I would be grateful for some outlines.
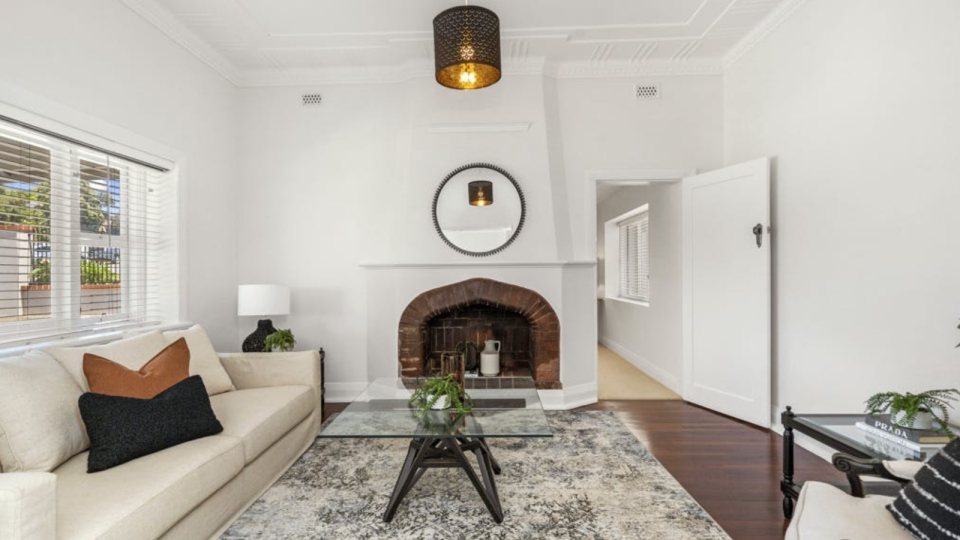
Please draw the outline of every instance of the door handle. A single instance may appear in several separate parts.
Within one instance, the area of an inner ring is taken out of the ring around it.
[[[757,223],[753,228],[752,231],[756,238],[757,247],[760,248],[762,247],[763,233],[763,229],[762,224]]]

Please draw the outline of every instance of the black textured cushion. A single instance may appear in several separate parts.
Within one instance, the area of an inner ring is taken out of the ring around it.
[[[183,380],[150,399],[140,399],[91,393],[84,393],[79,399],[79,407],[91,444],[88,460],[87,473],[105,470],[148,454],[192,440],[219,433],[223,430],[211,407],[210,401],[200,376],[195,375]]]
[[[960,537],[960,438],[950,443],[924,465],[916,474],[913,482],[902,489],[899,495],[887,508],[902,526],[915,537],[926,540],[955,540]]]

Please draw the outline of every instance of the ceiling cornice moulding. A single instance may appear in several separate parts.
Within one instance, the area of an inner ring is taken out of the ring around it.
[[[605,39],[598,47],[595,61],[546,62],[543,57],[525,58],[525,48],[520,59],[505,59],[503,73],[507,76],[543,76],[559,79],[576,79],[721,75],[807,1],[805,0],[785,0],[741,39],[720,59],[686,60],[701,42],[691,42],[679,51],[672,60],[646,60],[647,54],[657,46],[658,39],[645,39],[646,45],[640,45],[631,61],[605,60],[615,40]],[[120,0],[129,8],[152,24],[171,39],[237,87],[274,87],[398,83],[418,78],[433,78],[433,62],[411,61],[392,66],[369,66],[290,69],[281,67],[247,70],[238,69],[234,64],[175,17],[155,0]],[[421,36],[412,33],[405,39],[422,40]],[[524,35],[524,28],[504,33]],[[641,27],[646,25],[621,25],[626,28]],[[697,9],[698,14],[706,4],[705,0]],[[566,40],[574,40],[573,35],[567,35]]]
[[[172,16],[169,12],[152,0],[121,0],[126,6],[152,24],[174,41],[207,65],[234,85],[239,86],[240,76],[233,64]]]
[[[799,8],[805,4],[806,0],[786,0],[766,17],[735,45],[724,57],[722,61],[723,70],[729,68],[787,19]]]
[[[550,66],[545,70],[544,75],[559,79],[623,78],[640,77],[685,76],[702,75],[722,75],[723,68],[720,62],[677,63],[670,62],[652,62],[640,64],[620,64],[594,65],[587,63],[566,63]]]

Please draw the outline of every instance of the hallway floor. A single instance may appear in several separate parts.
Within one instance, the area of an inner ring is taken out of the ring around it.
[[[598,345],[598,396],[600,400],[680,400],[680,396],[655,380],[603,345]]]

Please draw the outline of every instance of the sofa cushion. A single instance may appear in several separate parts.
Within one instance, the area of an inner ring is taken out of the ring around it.
[[[132,538],[157,538],[240,472],[244,465],[243,449],[238,439],[217,435],[184,443],[95,474],[86,474],[87,453],[79,454],[53,471],[57,476],[58,537],[74,540],[128,540]]]
[[[154,331],[102,345],[63,348],[51,347],[43,350],[59,361],[74,378],[84,391],[90,390],[83,370],[83,360],[84,354],[89,353],[109,359],[131,369],[138,370],[168,344],[159,331]]]
[[[221,363],[219,357],[206,332],[201,325],[195,325],[188,329],[163,332],[163,336],[167,343],[172,343],[181,338],[185,338],[190,351],[191,358],[190,365],[190,375],[201,375],[209,396],[236,389]]]
[[[31,351],[22,356],[0,359],[0,461],[4,472],[49,472],[63,462],[87,448],[89,444],[79,412],[78,403],[82,390],[66,370],[51,356],[41,351]]]
[[[185,340],[181,338],[160,351],[138,370],[130,369],[114,361],[89,353],[84,354],[83,370],[91,392],[108,395],[142,399],[151,399],[189,376],[190,353]]]
[[[916,537],[928,540],[952,540],[960,538],[960,439],[954,439],[917,471],[912,482],[903,488],[896,499],[887,507],[893,517]]]
[[[214,412],[224,428],[222,435],[236,437],[242,440],[246,463],[249,463],[303,420],[313,411],[316,403],[313,389],[308,386],[277,386],[233,391],[210,397]]]
[[[807,482],[801,491],[792,520],[785,536],[785,540],[824,540],[855,539],[912,540],[911,535],[905,531],[887,511],[885,506],[892,498],[877,496],[868,496],[864,498],[856,498],[830,485],[818,482]]]
[[[224,430],[212,411],[209,400],[199,376],[192,376],[174,385],[151,399],[142,399],[86,393],[79,398],[79,406],[91,443],[87,470],[91,473],[105,470],[140,457],[192,440],[220,433]]]

